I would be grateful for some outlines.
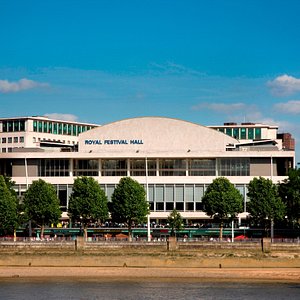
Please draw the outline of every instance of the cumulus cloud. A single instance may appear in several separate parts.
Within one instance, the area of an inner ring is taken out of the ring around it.
[[[49,85],[46,83],[41,83],[31,80],[24,78],[14,82],[12,81],[4,80],[0,80],[0,93],[14,93],[19,92],[25,90],[31,89],[39,87],[44,87]]]
[[[300,92],[300,79],[295,78],[295,77],[285,74],[283,75],[278,77],[273,80],[268,82],[267,85],[270,89],[272,94],[276,96],[287,96],[293,94],[297,92]]]
[[[70,114],[54,113],[48,113],[44,115],[47,117],[53,119],[61,120],[66,121],[78,121],[78,117],[74,115]]]
[[[278,103],[274,105],[274,110],[281,113],[294,114],[300,114],[300,100],[290,100],[290,101],[282,103]]]
[[[201,110],[206,109],[211,110],[216,112],[225,113],[229,113],[233,111],[237,111],[240,110],[245,109],[246,105],[247,104],[241,103],[232,103],[228,104],[224,103],[212,103],[204,102],[202,103],[201,103],[192,107],[192,110]]]

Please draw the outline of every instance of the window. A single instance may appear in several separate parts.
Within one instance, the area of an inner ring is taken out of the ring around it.
[[[215,159],[191,159],[189,162],[189,176],[215,176],[216,172],[216,163]]]
[[[52,122],[49,122],[48,129],[48,133],[52,133],[52,127],[53,129]]]
[[[219,172],[220,176],[249,176],[250,174],[250,162],[249,158],[223,158],[221,159],[220,160],[220,168]]]
[[[65,136],[68,132],[68,125],[67,124],[63,124],[63,133]]]
[[[76,136],[77,134],[77,125],[72,125],[73,127],[73,136]]]
[[[248,128],[248,139],[252,140],[253,138],[254,140],[254,129],[252,128]]]
[[[146,176],[146,158],[144,159],[134,159],[130,161],[130,175],[133,176]],[[148,176],[156,176],[156,160],[152,160],[151,158],[151,160],[147,160],[148,170]]]
[[[159,175],[162,176],[185,176],[186,174],[186,160],[180,159],[161,159],[159,162]]]
[[[185,206],[186,211],[194,211],[194,202],[187,202],[186,201]]]
[[[176,202],[176,210],[180,211],[184,211],[184,203],[182,202]]]
[[[2,148],[2,153],[6,153],[6,148]]]
[[[261,140],[261,128],[255,128],[255,139],[259,140],[260,138]]]
[[[43,177],[48,176],[54,177],[65,176],[69,176],[69,160],[61,159],[41,159],[40,161],[39,176]]]
[[[8,143],[12,143],[12,137],[8,137]]]
[[[24,143],[24,137],[22,135],[19,140],[21,142],[19,143]]]
[[[37,132],[37,122],[35,119],[33,122],[33,131],[36,132]]]
[[[241,139],[246,139],[246,128],[241,128]]]
[[[12,148],[10,146],[8,149],[8,152],[12,152]]]
[[[74,165],[73,163],[74,169],[74,176],[98,176],[99,171],[98,173],[99,167],[98,160],[74,160]]]
[[[18,143],[18,137],[14,137],[14,141],[13,139],[14,143]]]
[[[156,203],[156,211],[164,211],[164,203],[162,202],[158,203]]]
[[[127,162],[124,158],[123,160],[102,160],[102,168],[101,172],[102,176],[126,176],[127,174]]]
[[[49,132],[48,131],[48,122],[44,122],[43,131],[45,133]]]
[[[235,139],[239,139],[239,128],[233,128],[233,136]]]
[[[38,121],[38,132],[43,132],[43,122],[42,121]]]
[[[2,124],[2,128],[3,132],[7,132],[7,121],[3,121]]]
[[[232,128],[226,128],[226,134],[230,136],[232,136]]]
[[[166,202],[166,211],[172,211],[174,208],[174,202]]]
[[[6,138],[2,138],[2,143],[6,143]]]
[[[218,128],[219,133],[220,132],[223,132],[224,134],[224,128]]]

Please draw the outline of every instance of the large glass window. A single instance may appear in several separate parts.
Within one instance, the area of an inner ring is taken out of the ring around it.
[[[36,132],[37,132],[37,122],[35,119],[33,122],[33,131]]]
[[[99,167],[98,160],[90,160],[86,159],[88,160],[74,160],[73,165],[73,172],[74,176],[98,176],[98,171]]]
[[[239,128],[233,128],[233,136],[235,139],[239,139]]]
[[[189,176],[215,176],[216,174],[216,165],[215,167],[216,162],[215,159],[191,159],[189,162]]]
[[[146,167],[145,169],[146,163],[146,159],[135,159],[130,161],[130,175],[133,176],[146,176]],[[148,174],[148,176],[156,176],[156,160],[147,160]]]
[[[43,132],[43,122],[42,121],[38,121],[38,132]]]
[[[230,136],[232,136],[232,128],[226,128],[226,134]]]
[[[220,160],[220,168],[219,172],[220,176],[249,176],[250,174],[250,162],[249,158],[223,158],[221,159]]]
[[[69,176],[69,160],[59,159],[43,159],[40,161],[40,165],[39,176],[43,177],[47,177],[47,176],[51,177],[55,177],[59,176],[63,177],[64,176]]]
[[[241,128],[241,137],[239,138],[243,139],[246,139],[246,128]]]
[[[254,140],[254,129],[252,128],[248,128],[248,139],[252,140],[253,138]]]
[[[186,160],[180,159],[160,159],[159,164],[159,175],[162,176],[185,176],[186,174]]]
[[[105,159],[106,160],[102,160],[102,168],[101,172],[102,176],[127,176],[127,162],[125,159],[121,160]]]
[[[255,139],[259,140],[260,138],[261,140],[261,128],[255,128]]]

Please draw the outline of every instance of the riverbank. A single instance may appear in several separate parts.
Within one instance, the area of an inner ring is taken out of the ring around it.
[[[224,280],[233,281],[254,281],[291,282],[300,283],[300,268],[220,268],[164,268],[166,267],[156,268],[114,267],[24,267],[2,267],[0,269],[0,280],[24,280],[28,279],[43,280],[65,280],[69,279],[86,280],[104,280],[108,281],[115,280],[152,280],[156,281],[160,280],[201,281],[209,280],[220,281]]]

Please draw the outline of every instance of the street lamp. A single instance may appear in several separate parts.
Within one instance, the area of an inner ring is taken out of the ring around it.
[[[146,200],[148,204],[149,207],[149,198],[148,194],[149,196],[148,187],[148,164],[147,155],[145,158],[145,163],[146,179]],[[149,214],[147,216],[147,241],[149,242],[151,241],[150,224],[150,211]]]

